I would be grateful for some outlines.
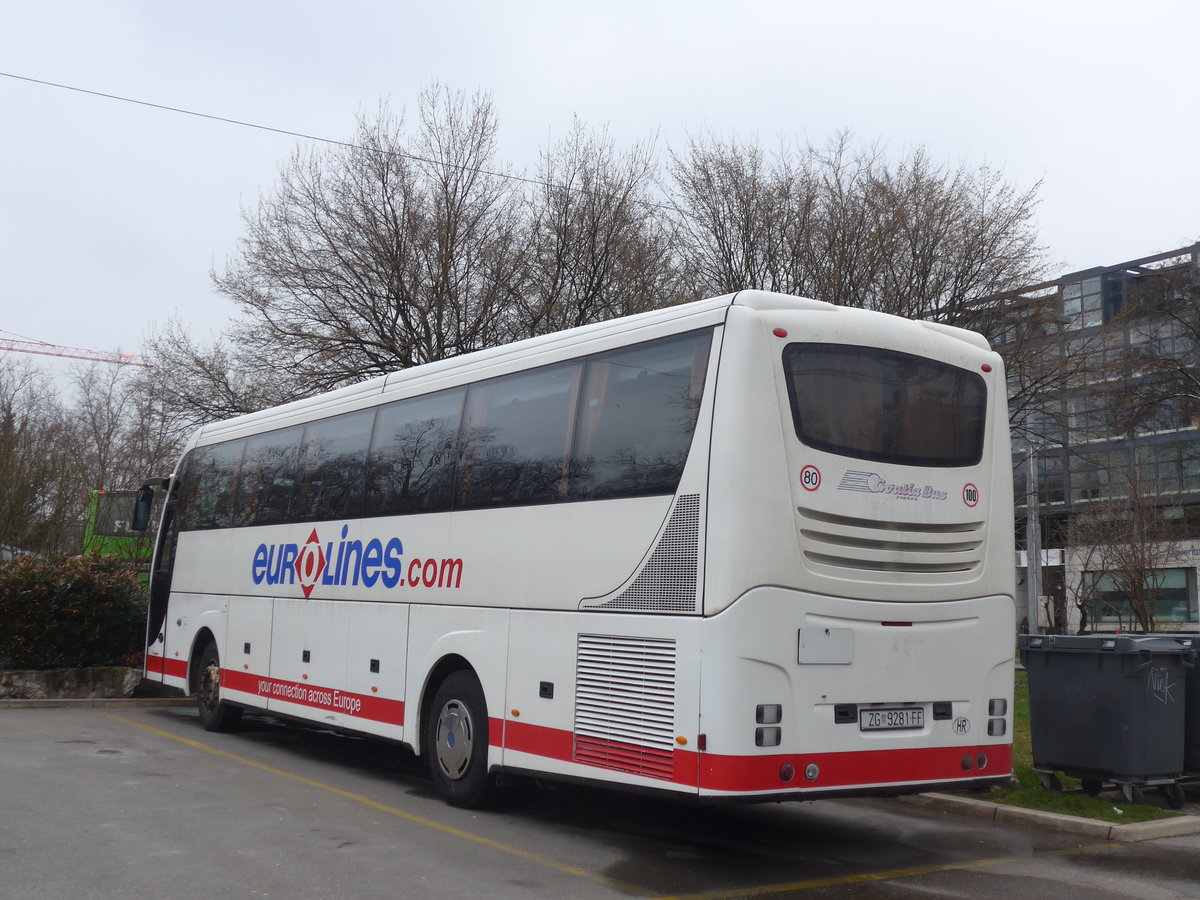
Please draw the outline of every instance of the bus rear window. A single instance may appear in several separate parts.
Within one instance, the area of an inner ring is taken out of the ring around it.
[[[930,359],[880,348],[816,343],[791,343],[784,349],[783,360],[795,429],[799,440],[813,448],[859,459],[908,465],[951,467],[977,464],[981,460],[986,412],[986,384],[979,374]]]

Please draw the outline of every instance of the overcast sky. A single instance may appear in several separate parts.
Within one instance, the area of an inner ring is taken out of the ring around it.
[[[870,0],[809,2],[608,0],[597,4],[471,0],[444,3],[209,0],[205,3],[0,0],[0,72],[335,139],[353,138],[355,114],[388,99],[394,109],[412,111],[419,88],[434,82],[493,94],[503,159],[532,174],[539,150],[567,133],[574,115],[593,128],[608,127],[621,146],[658,134],[660,146],[679,147],[701,130],[774,144],[781,138],[821,142],[842,128],[898,153],[921,144],[949,165],[989,163],[1021,188],[1043,179],[1038,227],[1059,272],[1120,262],[1200,240],[1200,119],[1198,103],[1200,4],[1196,0],[1124,2]],[[210,271],[235,253],[243,209],[271,187],[296,138],[0,77],[0,337],[136,353],[149,326],[178,315],[199,338],[221,329],[235,311],[211,286]]]

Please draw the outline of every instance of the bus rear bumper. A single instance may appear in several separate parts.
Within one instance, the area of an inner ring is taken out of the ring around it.
[[[1007,783],[1012,778],[1012,752],[1010,744],[985,744],[981,745],[878,750],[812,754],[777,754],[748,757],[731,757],[703,753],[699,755],[699,794],[708,799],[769,799],[904,794],[939,789],[967,790]]]

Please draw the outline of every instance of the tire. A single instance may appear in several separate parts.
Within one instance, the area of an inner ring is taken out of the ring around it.
[[[1082,779],[1082,788],[1085,794],[1093,797],[1097,796],[1102,792],[1104,784],[1102,780]]]
[[[433,781],[442,798],[450,805],[465,808],[484,807],[492,797],[494,784],[488,770],[489,731],[486,702],[479,681],[470,670],[458,670],[448,675],[438,687],[434,695],[425,729],[425,748]]]
[[[220,699],[220,661],[216,643],[210,639],[197,658],[195,684],[198,712],[204,728],[209,731],[219,732],[232,730],[242,718],[243,709]]]

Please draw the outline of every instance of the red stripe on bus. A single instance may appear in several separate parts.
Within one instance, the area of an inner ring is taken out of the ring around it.
[[[174,677],[184,678],[187,674],[187,663],[183,660],[153,655],[146,655],[146,672],[153,673]]]
[[[973,745],[954,747],[919,748],[803,754],[726,755],[675,748],[671,752],[670,774],[650,775],[683,786],[733,793],[742,793],[917,783],[936,783],[1009,774],[1013,758],[1010,745]],[[222,684],[233,690],[394,725],[404,724],[405,702],[261,676],[234,670],[222,670]],[[516,721],[489,717],[489,745],[558,761],[639,774],[625,766],[576,757],[574,732]],[[187,665],[179,660],[147,656],[147,670],[185,677]],[[819,768],[815,780],[809,781],[804,773],[811,763]],[[646,749],[634,744],[622,744],[633,754]],[[784,766],[791,766],[792,776],[788,782],[783,779]],[[980,755],[986,756],[986,767],[979,768]]]
[[[227,688],[277,701],[291,703],[344,714],[351,718],[365,719],[403,727],[405,705],[403,701],[323,687],[318,685],[271,678],[237,670],[221,669],[221,684]]]
[[[723,755],[677,748],[672,751],[672,773],[667,780],[679,785],[735,793],[837,788],[914,783],[937,783],[1010,774],[1012,758],[1010,745],[972,745],[956,747],[921,748],[802,754]],[[619,768],[575,757],[575,736],[572,732],[508,720],[504,724],[504,749],[597,768]],[[815,781],[808,781],[804,772],[811,763],[819,767]],[[782,772],[784,765],[792,766],[791,781],[783,781]],[[986,756],[986,767],[981,769],[978,764],[981,753]],[[636,745],[625,745],[633,752],[640,750]]]
[[[574,736],[572,732],[525,723],[513,720],[507,720],[503,723],[504,745],[506,749],[557,760],[568,761],[572,760]]]
[[[801,787],[812,788],[832,788],[862,785],[947,782],[959,779],[1001,776],[1011,773],[1012,751],[1009,745],[968,746],[875,750],[809,754],[776,754],[760,756],[728,756],[706,753],[700,755],[700,785],[706,789],[735,792],[778,790]],[[809,781],[804,772],[811,763],[817,766],[816,779]],[[782,780],[781,769],[790,765],[793,774],[790,782]],[[985,768],[978,767],[981,756],[986,758]]]

